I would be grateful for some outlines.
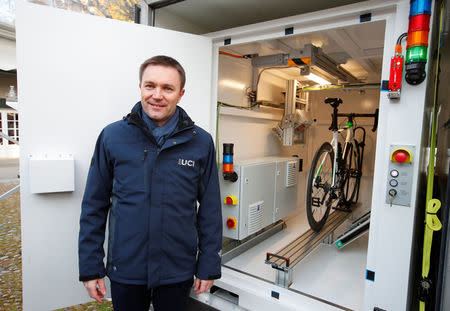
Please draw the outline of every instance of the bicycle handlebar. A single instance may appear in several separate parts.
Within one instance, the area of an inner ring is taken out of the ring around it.
[[[378,124],[378,120],[379,110],[378,107],[373,114],[367,114],[349,113],[347,114],[343,113],[339,113],[338,112],[337,117],[347,117],[352,123],[353,118],[358,117],[373,117],[374,119],[374,124],[372,130],[372,132],[375,132],[377,128]]]
[[[378,124],[379,113],[379,109],[377,108],[375,111],[374,122],[373,129],[372,127],[372,132],[375,132],[377,128]]]

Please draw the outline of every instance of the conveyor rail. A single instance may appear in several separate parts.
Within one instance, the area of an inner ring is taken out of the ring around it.
[[[287,245],[282,249],[275,253],[267,253],[265,263],[270,265],[280,273],[290,274],[293,267],[297,264],[316,248],[319,244],[332,234],[347,218],[351,213],[337,210],[330,214],[326,223],[320,232],[316,232],[310,229],[306,232]],[[276,283],[285,287],[290,286],[290,276],[286,275],[278,276],[277,274],[277,279],[282,278],[281,282],[277,281]]]

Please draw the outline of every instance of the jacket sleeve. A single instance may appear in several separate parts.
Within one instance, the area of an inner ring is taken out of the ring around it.
[[[203,280],[211,280],[221,278],[221,260],[222,238],[222,218],[220,193],[217,168],[215,157],[215,148],[211,137],[209,137],[209,144],[207,160],[202,166],[202,174],[200,183],[198,196],[199,206],[197,214],[197,219],[199,246],[199,251],[197,261],[196,277]]]
[[[105,230],[108,212],[110,205],[110,199],[112,187],[113,174],[112,165],[105,147],[104,136],[104,131],[102,131],[98,138],[95,148],[94,154],[92,158],[89,171],[81,209],[79,239],[78,251],[79,259],[79,281],[85,281],[102,278],[106,275],[106,271],[103,261],[105,254],[103,246],[105,238]]]

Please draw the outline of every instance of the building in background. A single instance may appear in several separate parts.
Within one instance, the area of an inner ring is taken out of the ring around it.
[[[15,0],[3,0],[0,5],[0,49],[2,52],[0,56],[0,132],[8,136],[14,140],[19,142],[19,116],[15,106],[14,108],[7,104],[7,98],[12,86],[17,92],[16,49],[14,21],[15,11]],[[9,158],[19,158],[19,146],[12,141],[8,140],[4,137],[0,137],[0,159]]]

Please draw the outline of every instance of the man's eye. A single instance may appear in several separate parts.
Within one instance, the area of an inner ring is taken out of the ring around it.
[[[151,89],[155,87],[152,85],[146,85],[146,89],[147,88]]]
[[[168,91],[172,91],[173,89],[174,88],[168,87],[164,88]]]

